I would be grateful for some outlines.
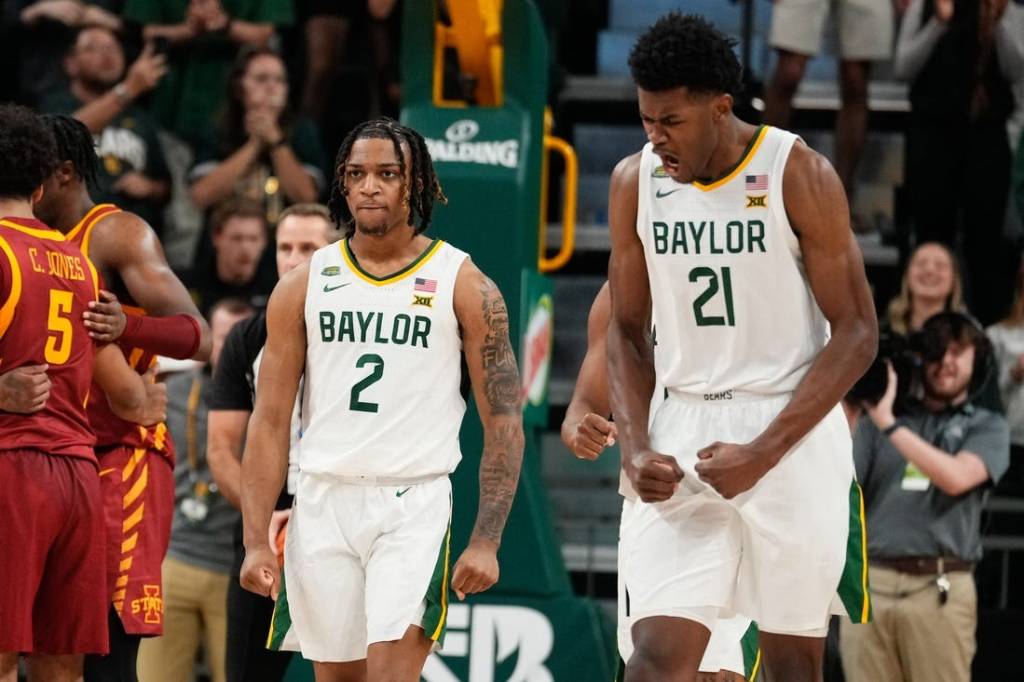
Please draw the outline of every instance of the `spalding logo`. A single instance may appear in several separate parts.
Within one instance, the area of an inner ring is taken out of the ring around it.
[[[455,143],[470,141],[479,133],[479,125],[476,121],[469,119],[462,119],[451,124],[446,130],[445,135],[448,141]]]

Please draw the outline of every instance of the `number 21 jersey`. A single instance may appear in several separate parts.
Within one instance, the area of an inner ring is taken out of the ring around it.
[[[318,250],[311,259],[305,310],[307,353],[302,406],[303,433],[298,447],[300,472],[328,474],[349,478],[368,477],[407,480],[451,473],[461,458],[458,435],[466,405],[460,391],[462,346],[454,305],[455,280],[467,254],[437,239],[414,262],[388,277],[378,278],[362,270],[346,239]]]
[[[784,169],[796,136],[780,129],[764,126],[758,128],[737,165],[717,182],[680,184],[667,175],[649,143],[642,151],[639,175],[639,195],[636,227],[644,247],[658,347],[656,355],[657,376],[671,392],[703,395],[707,400],[731,399],[733,390],[767,395],[792,391],[828,339],[828,326],[807,281],[799,243],[787,217],[782,188]]]

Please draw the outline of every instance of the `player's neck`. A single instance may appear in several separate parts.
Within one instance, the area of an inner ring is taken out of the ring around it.
[[[62,204],[53,227],[66,234],[75,228],[95,205],[83,183],[77,193],[73,190],[69,191],[70,196],[68,200]]]
[[[0,199],[0,217],[6,217],[30,219],[35,219],[32,209],[32,202],[28,199]]]
[[[706,178],[712,181],[720,179],[736,167],[743,157],[758,127],[744,122],[730,114],[728,120],[722,123],[722,128],[719,135],[719,143],[709,160],[708,165],[700,175],[701,178]]]
[[[377,264],[386,267],[405,260],[412,260],[419,256],[429,243],[430,239],[422,235],[417,235],[411,226],[399,226],[382,235],[371,235],[357,231],[349,240],[349,246],[359,262],[362,266]],[[371,269],[371,274],[378,274]]]

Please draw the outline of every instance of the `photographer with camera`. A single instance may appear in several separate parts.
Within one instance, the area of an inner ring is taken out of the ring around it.
[[[973,391],[985,381],[992,356],[984,331],[967,315],[946,311],[930,318],[909,345],[920,361],[917,372],[906,378],[912,387],[900,391],[898,375],[889,362],[887,388],[878,400],[864,406],[868,419],[860,419],[854,437],[853,453],[859,481],[864,488],[874,622],[858,626],[844,621],[841,646],[847,682],[891,680],[970,680],[970,663],[975,652],[976,600],[973,566],[982,557],[980,518],[987,493],[1007,469],[1009,457],[1009,430],[1005,418],[972,402]]]

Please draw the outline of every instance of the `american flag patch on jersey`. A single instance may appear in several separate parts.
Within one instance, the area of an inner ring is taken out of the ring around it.
[[[437,281],[432,279],[415,278],[414,285],[414,291],[430,293],[436,293]]]
[[[768,174],[761,174],[757,175],[745,175],[745,187],[746,191],[760,191],[767,190],[768,180]]]

